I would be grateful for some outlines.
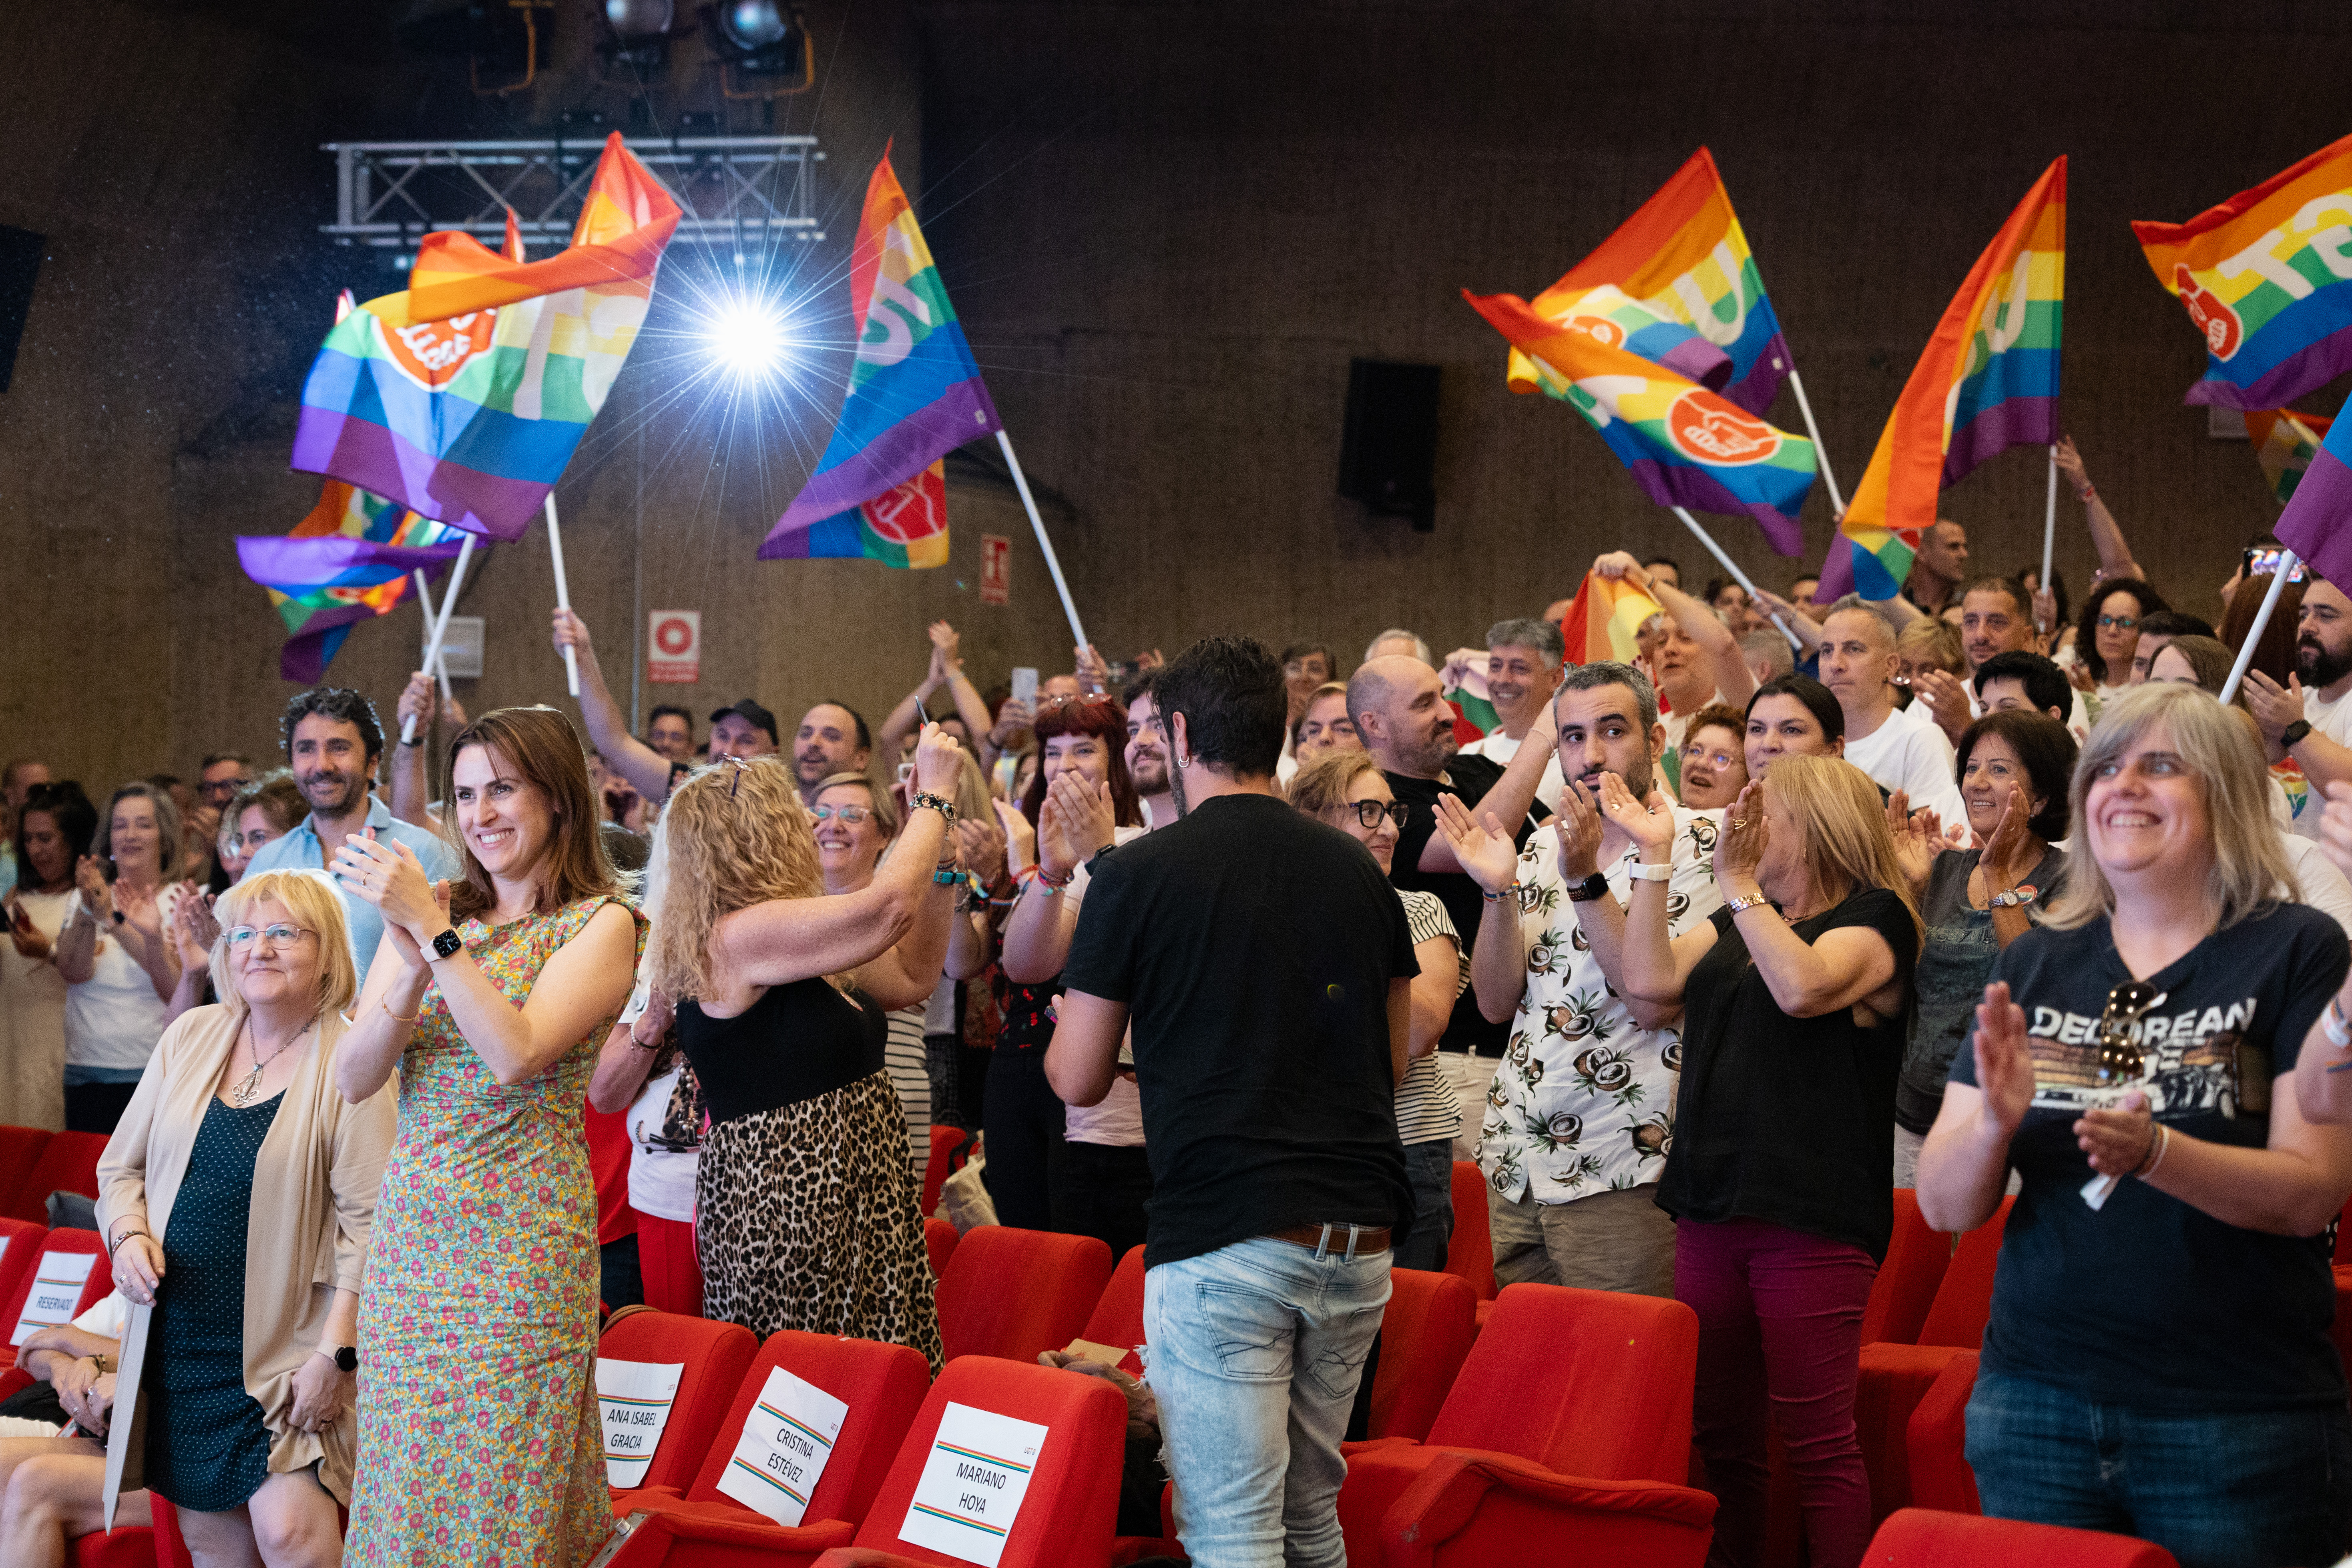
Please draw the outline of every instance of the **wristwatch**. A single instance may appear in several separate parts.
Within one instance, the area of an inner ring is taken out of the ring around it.
[[[1598,871],[1582,881],[1567,889],[1567,895],[1571,902],[1594,901],[1607,895],[1610,890],[1606,875]]]
[[[360,1362],[355,1346],[336,1346],[331,1352],[321,1346],[317,1353],[330,1356],[338,1370],[346,1373],[355,1372]]]
[[[2298,719],[2284,728],[2281,732],[2280,742],[2283,748],[2290,750],[2308,736],[2314,727],[2307,719]]]
[[[1988,900],[1989,909],[2004,909],[2018,908],[2032,904],[2038,896],[2037,889],[2031,884],[2021,884],[2011,890],[1994,895]]]
[[[463,950],[464,944],[457,931],[452,927],[445,930],[434,938],[432,947],[436,959],[445,959],[454,957]]]

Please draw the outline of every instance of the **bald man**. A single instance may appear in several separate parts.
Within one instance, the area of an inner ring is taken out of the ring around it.
[[[1843,756],[1888,791],[1906,791],[1913,809],[1933,808],[1947,824],[1966,820],[1964,804],[1956,784],[1954,745],[1919,706],[1897,708],[1893,680],[1900,667],[1894,626],[1884,611],[1853,595],[1839,600],[1823,618],[1819,651],[1819,679],[1838,700],[1846,723]]]
[[[1939,518],[1930,530],[1922,534],[1913,566],[1905,584],[1904,596],[1923,612],[1932,616],[1941,612],[1968,574],[1969,552],[1966,530],[1954,520]]]

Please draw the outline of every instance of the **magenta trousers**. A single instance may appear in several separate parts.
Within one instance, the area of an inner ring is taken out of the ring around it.
[[[1693,1430],[1718,1503],[1709,1568],[1757,1568],[1764,1557],[1768,1489],[1768,1420],[1778,1426],[1800,1496],[1811,1568],[1853,1568],[1863,1561],[1871,1533],[1871,1495],[1854,1421],[1861,1324],[1877,1267],[1864,1249],[1752,1219],[1706,1223],[1677,1221],[1675,1292],[1700,1321]]]

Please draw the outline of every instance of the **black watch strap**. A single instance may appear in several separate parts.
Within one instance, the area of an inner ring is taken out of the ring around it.
[[[1573,902],[1595,901],[1610,892],[1607,876],[1597,870],[1593,875],[1567,889],[1569,900]]]
[[[2298,719],[2284,728],[2281,734],[2282,748],[2290,749],[2299,743],[2310,734],[2314,727],[2307,719]]]

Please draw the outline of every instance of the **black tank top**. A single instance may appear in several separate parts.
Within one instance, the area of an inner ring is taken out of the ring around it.
[[[678,1040],[701,1085],[714,1122],[726,1122],[810,1099],[846,1086],[883,1069],[887,1024],[885,1013],[861,993],[842,994],[820,976],[768,988],[743,1014],[730,1018],[711,1018],[692,1000],[678,1004],[676,1021]]]

